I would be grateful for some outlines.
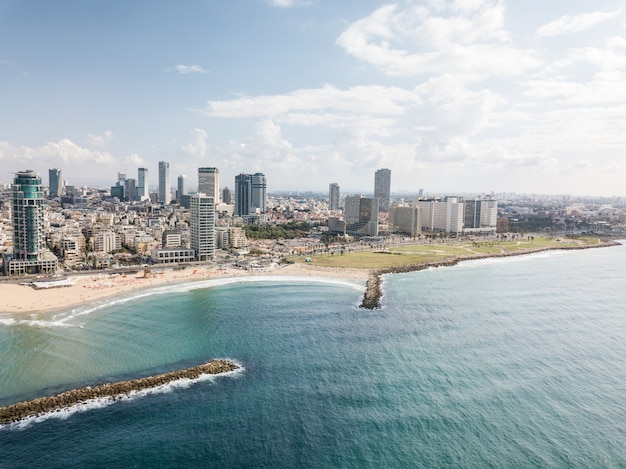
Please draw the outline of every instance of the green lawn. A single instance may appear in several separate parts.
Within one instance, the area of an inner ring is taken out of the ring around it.
[[[432,243],[415,245],[390,247],[388,252],[372,252],[368,251],[354,252],[345,251],[343,255],[339,253],[301,256],[292,257],[291,260],[304,263],[306,258],[310,258],[313,265],[328,267],[355,268],[369,268],[373,269],[434,262],[446,261],[461,256],[470,256],[513,252],[528,249],[542,249],[581,245],[593,245],[599,243],[599,239],[591,237],[582,237],[574,239],[562,238],[535,237],[534,239],[523,239],[508,241],[488,241],[449,243],[445,244]]]

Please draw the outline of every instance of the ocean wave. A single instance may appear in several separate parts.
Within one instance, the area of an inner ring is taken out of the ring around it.
[[[218,374],[203,374],[198,377],[193,379],[183,378],[161,385],[136,391],[132,391],[128,394],[122,394],[114,396],[108,396],[91,399],[86,400],[68,407],[57,409],[26,418],[9,424],[0,425],[0,430],[24,430],[37,423],[41,423],[50,419],[66,419],[76,414],[98,409],[105,408],[117,402],[129,401],[153,395],[164,394],[170,393],[180,389],[186,389],[197,383],[204,382],[215,382],[218,378],[228,376],[235,377],[240,375],[246,370],[237,360],[227,359],[233,363],[240,367],[234,370]]]

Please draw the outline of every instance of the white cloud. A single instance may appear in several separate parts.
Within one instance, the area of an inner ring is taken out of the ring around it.
[[[287,115],[292,112],[314,113],[327,112],[331,115],[354,113],[375,114],[403,114],[405,105],[419,103],[420,99],[415,93],[397,87],[379,86],[358,86],[342,90],[328,84],[321,88],[299,90],[283,95],[270,95],[253,97],[244,96],[230,100],[212,101],[207,102],[207,109],[201,112],[208,116],[215,117],[239,118],[246,117],[271,117]]]
[[[102,175],[109,172],[113,175],[120,161],[108,152],[96,151],[79,146],[69,139],[65,138],[55,142],[48,142],[43,145],[35,147],[23,146],[17,146],[5,141],[0,141],[0,157],[4,172],[14,172],[27,169],[31,169],[45,176],[49,168],[58,167],[62,169],[64,178],[74,178],[81,181],[97,181],[101,179]]]
[[[178,65],[172,68],[180,74],[194,74],[192,73],[208,74],[212,72],[205,70],[202,66],[198,65]],[[167,70],[173,70],[171,68]]]
[[[571,33],[584,31],[611,19],[619,15],[622,10],[614,11],[599,11],[584,13],[574,16],[566,15],[556,20],[544,25],[538,29],[536,35],[539,37],[551,37]]]
[[[310,5],[315,2],[312,0],[268,0],[269,5],[274,7],[285,8],[290,8],[296,6],[306,6]]]
[[[512,45],[510,35],[504,27],[504,5],[501,1],[485,0],[470,0],[451,3],[439,1],[431,2],[431,8],[410,2],[401,6],[396,4],[383,6],[364,18],[356,21],[343,31],[336,42],[350,55],[374,66],[388,75],[413,76],[434,73],[455,73],[479,75],[513,76],[539,67],[541,62],[534,51],[521,49]]]
[[[144,159],[140,157],[137,153],[133,153],[125,158],[125,162],[126,162],[128,166],[140,167],[145,166],[146,163]]]
[[[190,132],[191,141],[183,146],[182,149],[186,154],[197,157],[202,157],[206,155],[207,147],[207,140],[208,136],[205,130],[197,128]]]
[[[91,146],[103,146],[113,138],[113,133],[109,130],[103,132],[103,133],[99,135],[95,134],[88,134],[86,139],[86,143]]]

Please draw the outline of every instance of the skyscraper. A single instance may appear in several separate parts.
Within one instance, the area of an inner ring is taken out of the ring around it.
[[[130,178],[125,180],[124,189],[124,199],[129,202],[135,201],[137,196],[136,187],[136,181],[134,178]]]
[[[338,210],[339,208],[340,190],[340,186],[336,183],[329,183],[329,210]]]
[[[266,190],[266,179],[264,173],[256,173],[251,176],[251,201],[253,209],[258,209],[262,213],[266,212],[267,199]]]
[[[61,169],[49,169],[49,193],[50,197],[58,197],[62,195],[62,186]]]
[[[222,192],[222,200],[224,204],[232,204],[232,194],[231,190],[227,187],[225,187]]]
[[[251,189],[251,175],[243,173],[235,176],[235,199],[234,214],[240,216],[248,215],[252,212]]]
[[[148,168],[138,168],[138,176],[136,192],[136,199],[139,201],[143,201],[149,199],[148,188]]]
[[[5,272],[11,275],[16,275],[28,273],[55,272],[57,265],[57,258],[46,249],[46,243],[44,219],[44,196],[41,178],[33,171],[28,170],[17,173],[12,184],[13,243],[13,256],[10,260],[5,257]]]
[[[215,206],[213,197],[201,193],[191,195],[190,200],[190,211],[191,215],[190,226],[190,247],[195,250],[196,259],[200,261],[207,261],[213,258],[215,251]]]
[[[390,198],[390,194],[391,170],[384,168],[376,171],[375,175],[374,192],[374,197],[377,197],[379,200],[379,205],[380,211],[384,212],[388,212],[389,208]]]
[[[158,203],[169,204],[171,201],[170,184],[170,180],[169,163],[162,160],[159,164],[159,175],[158,198]]]
[[[214,198],[215,203],[219,203],[219,172],[218,168],[212,167],[202,167],[198,169],[198,193],[203,193]]]
[[[184,175],[180,175],[178,176],[177,185],[177,200],[180,204],[182,200],[182,196],[187,195],[187,184],[186,179],[188,178]]]

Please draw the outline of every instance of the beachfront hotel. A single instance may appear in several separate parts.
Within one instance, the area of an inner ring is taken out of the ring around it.
[[[16,173],[12,186],[13,242],[13,256],[3,254],[5,275],[15,275],[45,273],[53,273],[57,270],[58,260],[46,247],[46,241],[44,219],[44,194],[41,179],[34,171],[29,170]]]

